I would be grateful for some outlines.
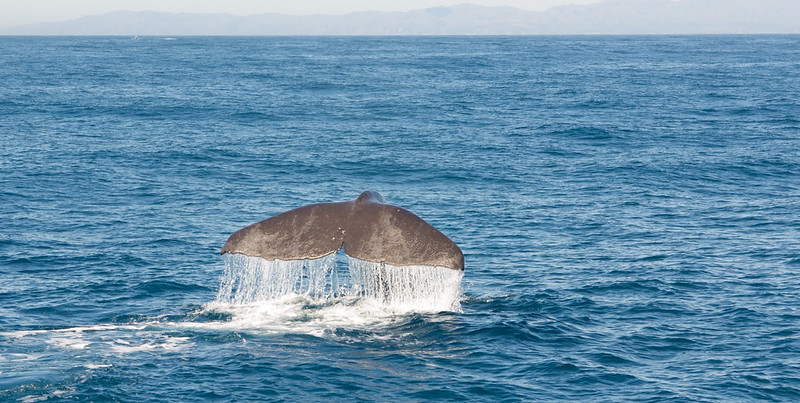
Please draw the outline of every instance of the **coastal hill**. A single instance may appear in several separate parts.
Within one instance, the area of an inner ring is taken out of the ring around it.
[[[522,35],[575,34],[743,34],[766,33],[800,33],[800,0],[606,0],[592,4],[555,7],[543,12],[526,11],[510,7],[485,7],[467,4],[399,12],[360,12],[343,15],[321,15],[295,16],[276,14],[237,16],[226,14],[195,14],[146,11],[120,11],[61,22],[35,24],[0,30],[0,34],[13,35]]]

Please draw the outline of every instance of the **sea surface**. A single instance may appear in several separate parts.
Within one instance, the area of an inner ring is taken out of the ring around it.
[[[0,401],[730,401],[800,401],[800,36],[404,37],[0,37]],[[389,203],[412,211],[455,241],[466,255],[464,275],[437,280],[444,269],[421,270],[415,281],[442,289],[432,297],[412,292],[366,293],[356,282],[371,269],[340,254],[281,269],[281,263],[219,254],[229,234],[247,225],[309,203],[352,200],[365,190],[379,191]],[[281,284],[275,272],[324,273],[322,285]]]

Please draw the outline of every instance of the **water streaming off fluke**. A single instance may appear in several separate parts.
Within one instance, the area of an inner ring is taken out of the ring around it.
[[[460,301],[462,294],[461,281],[465,272],[442,267],[426,266],[397,266],[366,261],[347,256],[347,270],[337,267],[336,253],[317,259],[291,260],[270,260],[238,254],[227,254],[225,258],[225,267],[217,297],[215,302],[229,304],[250,304],[261,301],[271,301],[293,295],[304,296],[320,300],[334,301],[343,298],[358,298],[371,300],[394,310],[432,312],[461,310]]]

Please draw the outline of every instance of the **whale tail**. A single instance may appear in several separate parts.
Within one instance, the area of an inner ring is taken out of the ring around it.
[[[464,270],[463,253],[455,243],[422,219],[405,209],[387,204],[382,196],[376,192],[366,191],[353,201],[312,204],[288,211],[246,227],[232,234],[223,247],[221,253],[237,253],[272,260],[276,259],[285,260],[315,259],[334,253],[343,247],[346,254],[362,260],[399,266],[436,266],[459,270]]]

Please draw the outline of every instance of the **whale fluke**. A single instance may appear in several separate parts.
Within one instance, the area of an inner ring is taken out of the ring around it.
[[[336,252],[343,247],[346,254],[359,259],[399,266],[424,265],[445,267],[456,270],[464,270],[463,253],[455,243],[422,219],[405,209],[387,204],[382,196],[376,192],[366,191],[353,201],[312,204],[288,211],[246,227],[232,234],[223,247],[221,253],[238,253],[250,256],[258,256],[268,260],[278,259],[285,260],[314,259]]]

